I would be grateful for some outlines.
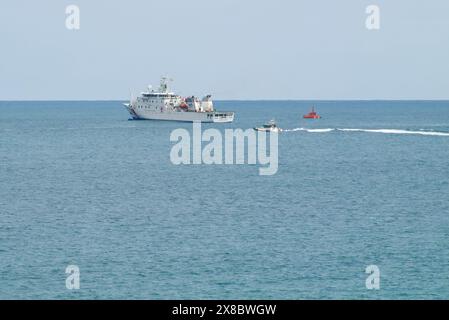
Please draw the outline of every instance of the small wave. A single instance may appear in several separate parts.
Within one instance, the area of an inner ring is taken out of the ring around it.
[[[96,126],[76,127],[66,127],[54,128],[56,127],[48,128],[45,129],[49,130],[76,130],[80,131],[87,130],[104,130],[115,129],[119,129],[136,128],[136,126],[118,125],[116,126]]]

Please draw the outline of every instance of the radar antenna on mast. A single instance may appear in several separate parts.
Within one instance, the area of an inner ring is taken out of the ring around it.
[[[161,77],[160,86],[160,91],[163,93],[167,93],[169,91],[169,87],[168,82],[172,82],[174,80],[165,76],[163,76]]]

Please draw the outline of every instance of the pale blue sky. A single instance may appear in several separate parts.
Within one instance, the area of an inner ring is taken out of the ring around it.
[[[341,0],[188,0],[38,0],[0,0],[0,100],[61,99],[128,99],[130,90],[139,93],[150,83],[157,84],[160,75],[166,74],[175,79],[174,89],[182,95],[210,93],[217,99],[449,99],[449,0]],[[366,6],[371,4],[379,5],[381,10],[381,30],[371,32],[365,28]],[[81,12],[81,30],[70,31],[65,28],[65,7],[70,4],[78,5]]]

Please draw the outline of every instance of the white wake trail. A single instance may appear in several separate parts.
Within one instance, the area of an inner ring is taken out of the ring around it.
[[[373,133],[394,134],[418,135],[435,136],[449,136],[449,132],[429,131],[401,130],[403,129],[372,129],[350,128],[327,128],[317,129],[297,128],[292,129],[286,129],[282,132],[289,132],[302,131],[310,133],[326,133],[335,131],[350,132],[360,132]]]
[[[374,133],[395,134],[399,134],[418,135],[439,136],[449,136],[448,132],[426,131],[400,130],[402,129],[338,129],[336,130],[347,132],[363,132]]]
[[[286,132],[303,131],[309,132],[312,133],[325,133],[330,132],[336,130],[336,129],[331,128],[317,129],[313,129],[299,128],[295,128],[293,129],[286,129],[282,131]]]

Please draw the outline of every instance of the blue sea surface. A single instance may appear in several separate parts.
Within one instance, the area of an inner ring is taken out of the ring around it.
[[[78,102],[0,102],[0,299],[354,299],[449,299],[449,101],[217,101],[216,108],[237,112],[233,124],[203,124],[203,128],[252,128],[274,118],[280,127],[288,130],[279,134],[279,171],[273,176],[259,176],[258,165],[173,165],[170,160],[170,133],[177,128],[193,129],[190,123],[154,121],[131,121],[120,101]],[[66,290],[66,267],[73,264],[80,268],[80,290]],[[380,270],[380,290],[367,290],[365,267],[376,264]],[[313,104],[323,118],[319,120],[301,119]],[[335,129],[361,129],[355,132]]]

